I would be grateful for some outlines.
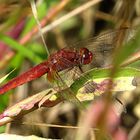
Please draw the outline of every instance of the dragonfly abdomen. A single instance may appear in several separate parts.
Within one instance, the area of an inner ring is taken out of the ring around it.
[[[49,71],[48,62],[46,61],[30,69],[26,72],[9,81],[8,83],[0,87],[0,94],[3,94],[8,91],[27,82],[31,81],[40,77],[46,73],[50,72]]]

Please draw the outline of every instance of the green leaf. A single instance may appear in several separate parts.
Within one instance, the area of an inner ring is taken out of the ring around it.
[[[78,93],[77,92],[86,82],[90,80],[94,80],[100,78],[106,78],[110,76],[110,69],[93,69],[83,74],[79,79],[75,80],[73,84],[70,87],[74,93]],[[122,77],[127,77],[136,76],[140,75],[140,70],[133,68],[121,68],[115,73],[115,77],[113,78]]]
[[[129,40],[131,41],[129,41],[121,47],[118,53],[115,58],[114,62],[114,66],[118,66],[119,65],[131,55],[140,47],[140,28],[136,33],[136,35]]]
[[[13,49],[17,51],[22,54],[22,55],[30,60],[36,64],[37,63],[39,63],[43,60],[35,54],[27,48],[26,48],[22,45],[21,45],[17,42],[11,38],[3,34],[0,34],[0,40],[7,44],[9,46]]]
[[[23,60],[23,56],[19,53],[18,54],[17,53],[11,61],[10,64],[10,68],[19,68],[22,64]]]
[[[28,48],[29,46],[30,50],[39,56],[40,56],[41,59],[42,57],[42,62],[44,58],[45,59],[48,57],[46,51],[44,47],[41,43],[37,42],[31,42],[33,43],[28,43],[27,46]]]
[[[12,72],[16,69],[14,69],[6,75],[4,77],[0,78],[0,83],[2,83]]]
[[[6,126],[1,126],[0,129],[0,133],[4,133],[6,128]]]

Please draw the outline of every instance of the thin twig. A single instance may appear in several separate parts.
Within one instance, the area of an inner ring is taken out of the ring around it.
[[[93,0],[91,1],[90,1],[85,4],[84,4],[81,6],[75,9],[67,14],[63,16],[57,20],[56,20],[52,23],[43,28],[42,31],[44,33],[49,31],[56,27],[62,23],[75,16],[86,10],[92,6],[102,1],[100,0]]]
[[[140,61],[140,51],[139,51],[135,53],[129,58],[120,65],[122,66],[126,66],[133,63],[134,62],[138,61],[139,59]]]
[[[42,31],[41,25],[38,19],[37,9],[35,3],[35,1],[34,0],[30,0],[30,2],[33,14],[38,26],[39,33],[42,39],[44,45],[46,49],[47,55],[47,56],[50,55],[49,52],[47,45],[46,45],[44,37]]]
[[[76,126],[66,125],[68,126],[60,125],[52,124],[38,123],[36,122],[32,123],[28,122],[24,122],[20,124],[25,125],[33,125],[37,126],[50,127],[64,128],[71,129],[78,129],[83,127]],[[94,128],[90,128],[97,131],[100,129]]]
[[[139,137],[140,127],[140,120],[139,120],[129,133],[128,138],[128,140],[133,140],[138,138]]]

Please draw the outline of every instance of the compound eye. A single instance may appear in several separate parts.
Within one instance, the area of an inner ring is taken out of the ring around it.
[[[87,48],[83,48],[80,50],[81,58],[81,63],[85,65],[85,64],[89,64],[92,60],[93,54],[92,56],[92,52],[90,52]]]

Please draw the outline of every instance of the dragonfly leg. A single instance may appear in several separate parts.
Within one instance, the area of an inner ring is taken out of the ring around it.
[[[72,77],[73,81],[80,77],[80,75],[84,72],[80,70],[83,69],[79,66],[76,66],[72,69],[74,69],[73,72],[73,73]]]

